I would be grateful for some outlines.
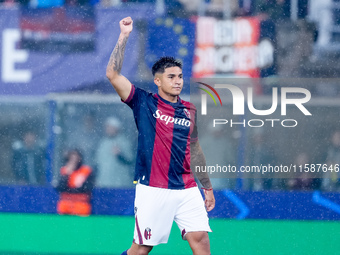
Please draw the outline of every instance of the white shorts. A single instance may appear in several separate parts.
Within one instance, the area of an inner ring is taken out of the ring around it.
[[[167,189],[147,186],[140,184],[136,184],[135,209],[135,219],[134,242],[137,244],[153,246],[163,243],[167,243],[173,222],[174,220],[180,229],[183,239],[185,239],[185,234],[189,232],[204,231],[211,232],[208,216],[205,207],[203,199],[199,190],[197,187],[187,189],[177,190]]]

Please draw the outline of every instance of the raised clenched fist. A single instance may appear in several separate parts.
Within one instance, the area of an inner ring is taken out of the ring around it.
[[[129,34],[132,31],[133,27],[133,21],[131,17],[127,17],[123,19],[119,22],[120,26],[121,33],[125,34]]]

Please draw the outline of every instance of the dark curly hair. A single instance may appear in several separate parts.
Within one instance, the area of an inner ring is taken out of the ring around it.
[[[174,58],[172,57],[167,56],[165,57],[161,57],[157,62],[156,61],[152,67],[152,72],[153,76],[157,73],[164,73],[166,68],[173,67],[177,66],[178,67],[182,69],[182,63]]]

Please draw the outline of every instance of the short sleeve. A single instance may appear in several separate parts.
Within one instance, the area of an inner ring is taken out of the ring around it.
[[[127,99],[125,100],[121,100],[122,102],[126,104],[132,109],[139,106],[143,101],[143,97],[147,96],[148,94],[148,92],[144,91],[144,90],[134,86],[135,85],[132,85],[130,93]]]
[[[194,125],[193,130],[190,137],[190,143],[193,143],[198,141],[198,136],[197,121],[197,112],[195,109],[194,119],[194,123],[193,121]]]
[[[130,93],[127,99],[125,100],[121,100],[122,102],[126,104],[131,108],[132,108],[133,103],[136,90],[134,85],[132,85]]]

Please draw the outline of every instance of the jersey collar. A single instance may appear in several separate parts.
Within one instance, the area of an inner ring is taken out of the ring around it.
[[[163,98],[157,93],[156,92],[155,97],[159,99],[165,103],[174,107],[178,107],[181,103],[181,99],[178,95],[178,99],[176,103],[171,102],[167,100],[166,100]]]

